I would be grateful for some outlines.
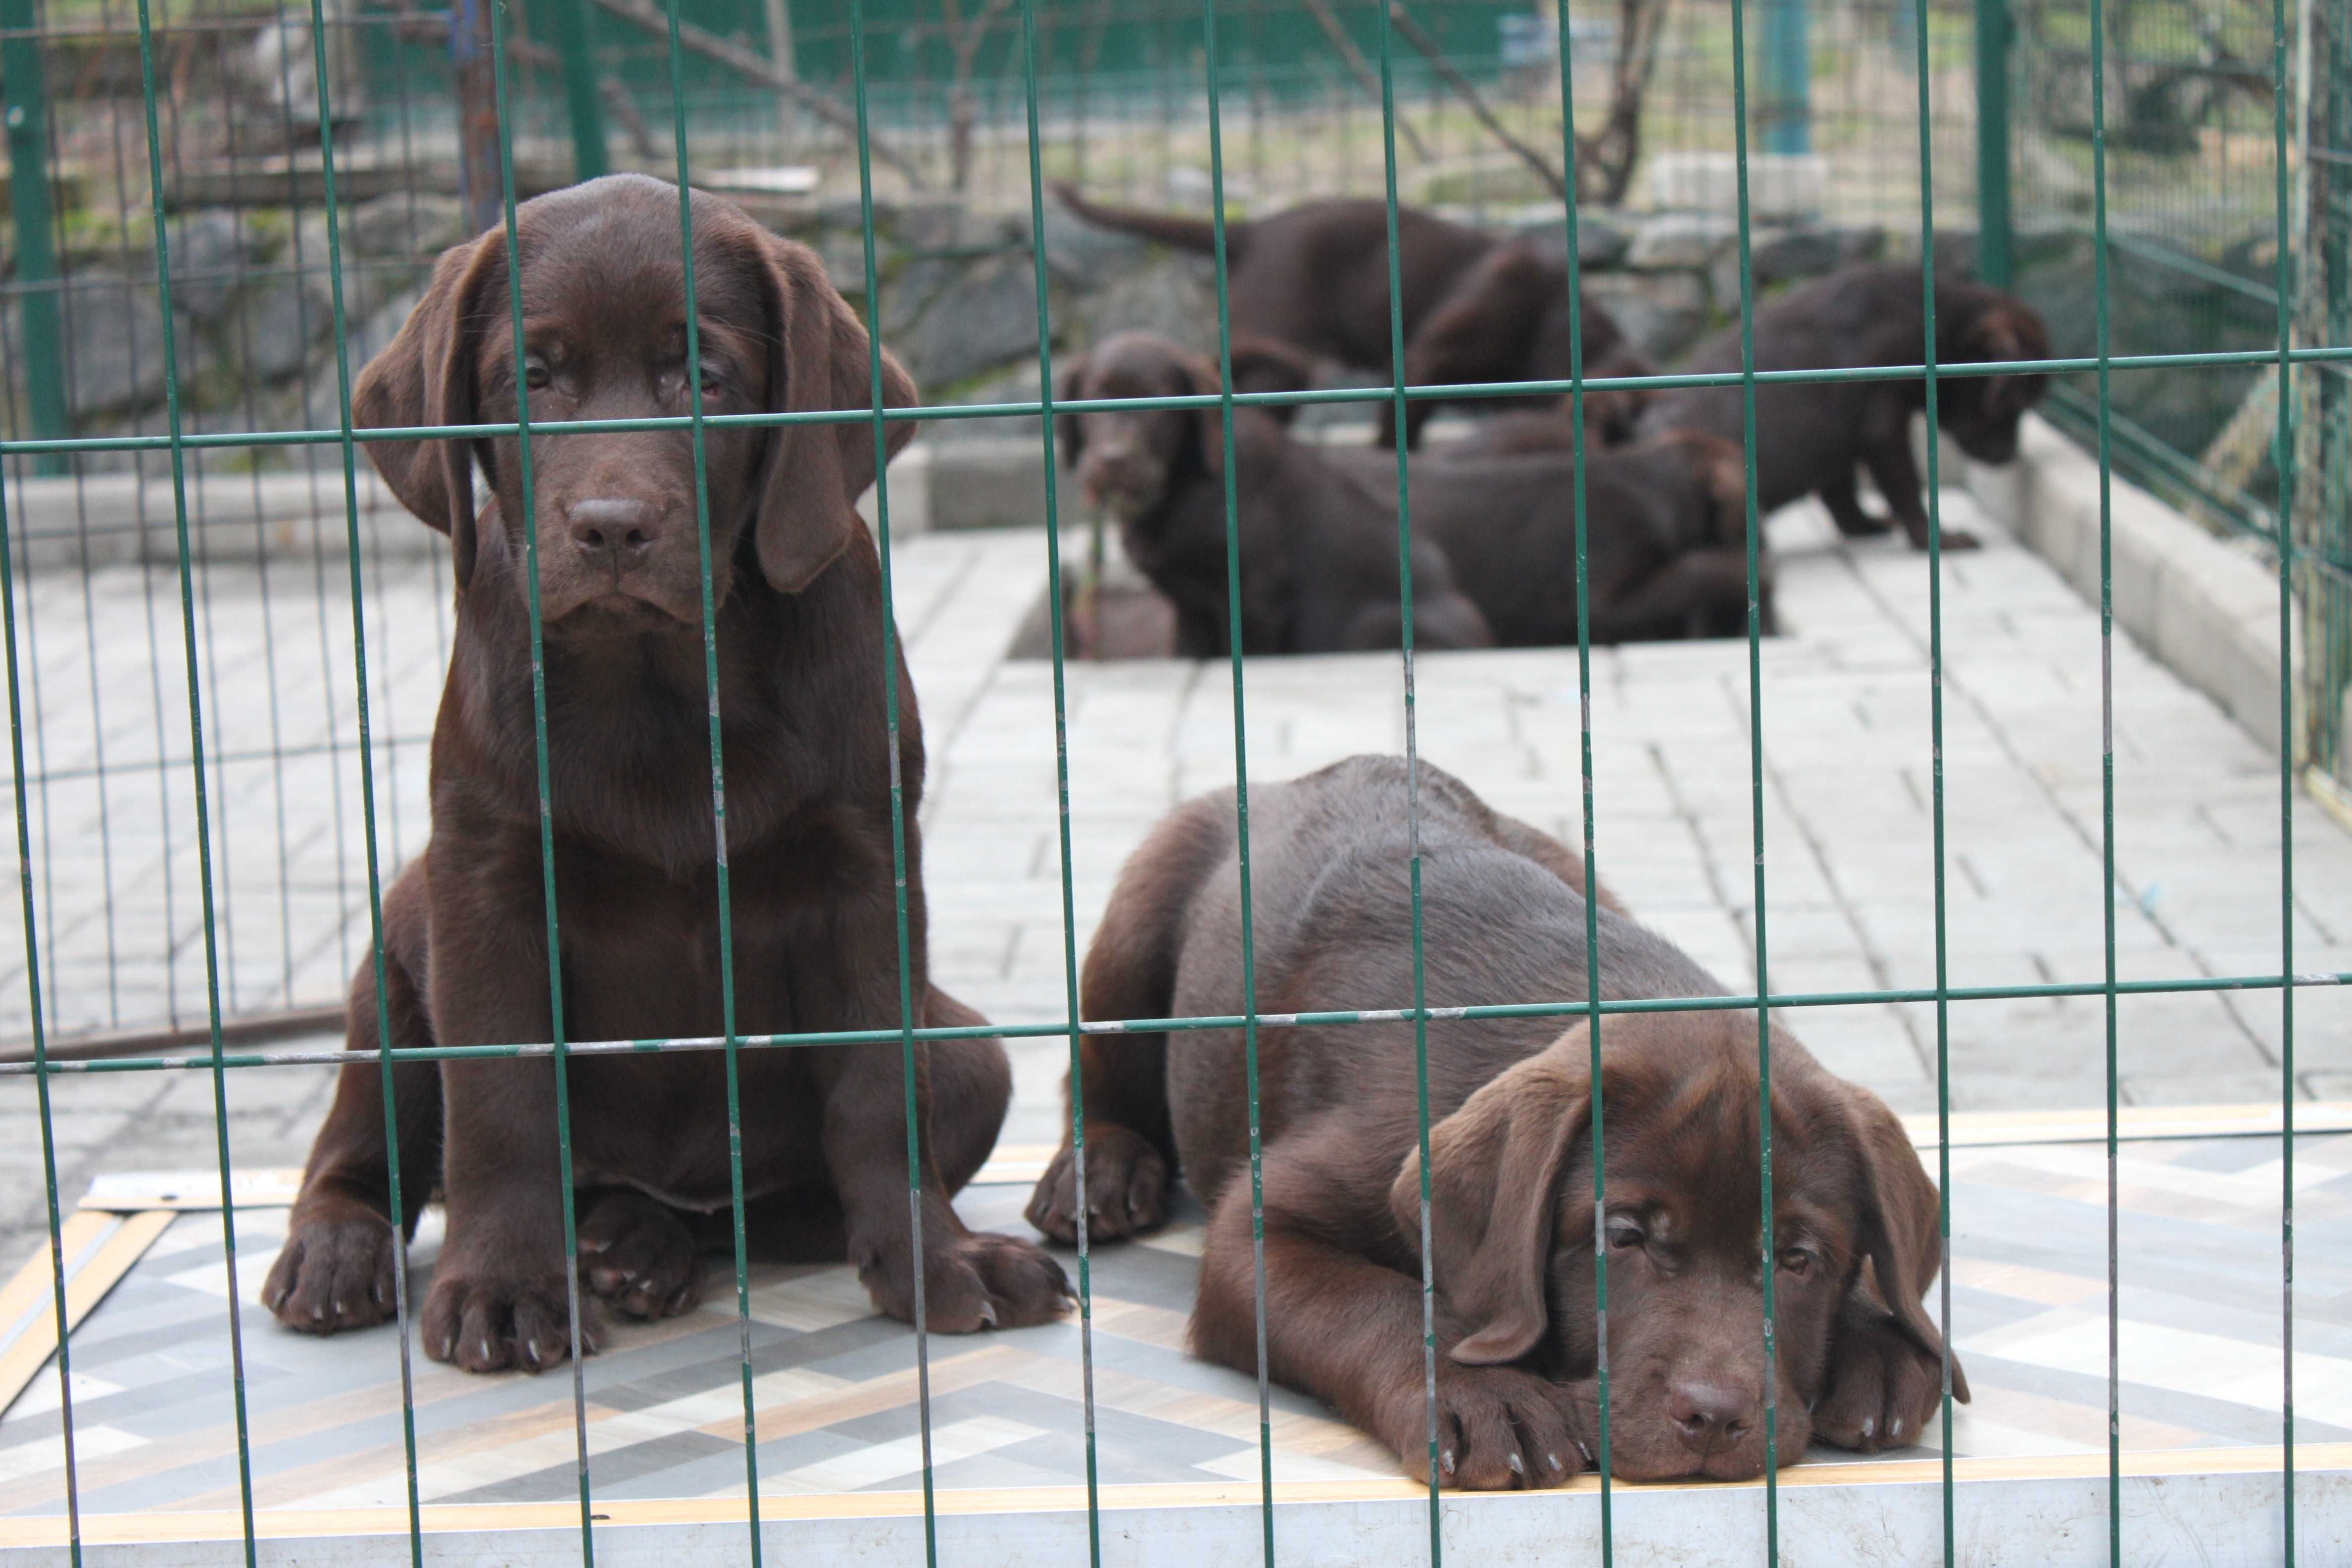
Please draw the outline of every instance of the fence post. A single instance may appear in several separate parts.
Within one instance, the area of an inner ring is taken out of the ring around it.
[[[1769,153],[1799,154],[1810,152],[1810,78],[1809,0],[1769,0],[1763,8],[1763,150]]]
[[[2013,280],[2011,190],[2010,174],[2010,92],[2009,62],[2011,23],[2006,0],[1976,0],[1976,80],[1978,120],[1978,272],[1983,282],[2006,289]]]
[[[26,384],[30,434],[37,439],[61,439],[70,436],[48,168],[46,90],[41,43],[37,32],[34,0],[0,0],[0,91],[5,91],[12,207],[16,244],[15,270],[22,310],[22,353]],[[44,454],[35,460],[35,472],[52,474],[66,472],[68,459],[62,454]]]
[[[557,0],[552,8],[557,44],[562,61],[574,153],[574,179],[583,182],[609,173],[605,123],[597,77],[590,0]]]
[[[499,120],[496,89],[495,55],[489,7],[502,0],[455,0],[448,37],[456,88],[459,147],[459,195],[469,233],[478,235],[498,227],[502,221],[503,206],[499,143]]]

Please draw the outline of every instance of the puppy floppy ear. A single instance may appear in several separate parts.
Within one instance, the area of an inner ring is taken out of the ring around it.
[[[1057,413],[1055,419],[1056,456],[1063,467],[1075,468],[1080,458],[1084,442],[1083,422],[1076,414]],[[1082,353],[1066,361],[1055,379],[1054,395],[1056,405],[1082,399],[1088,356]]]
[[[1858,1201],[1859,1241],[1869,1267],[1857,1272],[1852,1292],[1855,1304],[1890,1319],[1927,1361],[1941,1363],[1943,1342],[1922,1300],[1942,1263],[1938,1195],[1903,1126],[1883,1101],[1865,1089],[1849,1087],[1860,1156]],[[1964,1402],[1970,1398],[1967,1382],[1956,1361],[1953,1368],[1954,1397]]]
[[[1309,361],[1285,343],[1266,338],[1246,335],[1234,338],[1232,347],[1232,366],[1234,388],[1237,393],[1294,392],[1311,389],[1315,382],[1315,369]],[[1294,421],[1300,405],[1293,404],[1257,405],[1257,412],[1286,427]]]
[[[1447,1308],[1471,1331],[1449,1352],[1454,1361],[1467,1365],[1500,1364],[1517,1359],[1535,1346],[1549,1326],[1546,1285],[1562,1177],[1575,1143],[1587,1129],[1590,1107],[1588,1026],[1579,1023],[1544,1050],[1516,1064],[1472,1094],[1462,1107],[1430,1129],[1432,1264],[1435,1288]],[[1420,1233],[1421,1158],[1410,1152],[1390,1189],[1391,1213],[1402,1234],[1417,1241]]]
[[[798,594],[838,557],[860,527],[854,502],[876,479],[875,437],[870,423],[797,424],[772,429],[753,519],[754,546],[764,576],[780,593]],[[872,408],[870,342],[866,330],[830,282],[814,251],[761,230],[761,285],[770,321],[769,407],[772,413]],[[907,407],[919,402],[916,384],[887,350],[881,356],[883,405]],[[886,422],[886,453],[894,458],[915,435],[914,421]]]
[[[1999,294],[1970,321],[1959,338],[1955,357],[1963,362],[1980,363],[2048,358],[2048,332],[2037,311],[2012,297]],[[2021,413],[2041,398],[2046,387],[2047,376],[2030,374],[2003,374],[1981,379],[1980,405],[1990,411]]]
[[[504,259],[503,234],[494,230],[446,250],[436,262],[429,287],[394,337],[362,370],[352,391],[352,410],[355,427],[369,428],[471,424],[478,416],[474,300]],[[462,439],[369,442],[366,453],[394,496],[419,520],[451,538],[457,584],[462,590],[471,578],[477,557],[472,441]]]
[[[1685,431],[1667,437],[1683,451],[1713,513],[1710,536],[1716,543],[1727,545],[1744,542],[1746,536],[1747,496],[1744,450],[1740,445],[1705,432]]]

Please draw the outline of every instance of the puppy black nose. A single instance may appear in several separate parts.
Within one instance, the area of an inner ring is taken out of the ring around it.
[[[571,537],[576,549],[585,556],[610,561],[623,569],[639,563],[663,532],[656,509],[649,500],[623,497],[595,497],[571,501],[565,510]]]
[[[1746,1396],[1727,1387],[1696,1379],[1676,1381],[1668,1388],[1665,1411],[1685,1441],[1696,1447],[1709,1447],[1737,1439],[1747,1432],[1752,1421],[1752,1405]]]

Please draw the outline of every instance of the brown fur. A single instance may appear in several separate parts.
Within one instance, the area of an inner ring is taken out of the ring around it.
[[[1778,1456],[1793,1461],[1812,1438],[1865,1451],[1913,1442],[1939,1399],[1942,1342],[1919,1303],[1939,1264],[1937,1194],[1894,1117],[1874,1094],[1828,1075],[1784,1027],[1771,1028],[1778,1361],[1762,1357],[1757,1016],[1747,1011],[1606,1015],[1596,1096],[1587,1022],[1539,1017],[1428,1023],[1427,1054],[1440,1468],[1453,1484],[1476,1488],[1558,1485],[1589,1462],[1598,1432],[1594,1246],[1608,1247],[1613,1473],[1627,1479],[1754,1477],[1763,1468],[1765,1394],[1777,1384]],[[1278,1382],[1318,1396],[1394,1448],[1408,1471],[1426,1470],[1415,1030],[1405,1023],[1262,1029],[1259,1033],[1268,1368]],[[1212,1211],[1191,1340],[1202,1357],[1247,1371],[1257,1365],[1247,1110],[1239,1030],[1088,1037],[1081,1053],[1090,1237],[1097,1243],[1157,1225],[1176,1170]],[[1360,756],[1296,782],[1250,790],[1256,1005],[1264,1012],[1411,1006],[1413,994],[1403,763]],[[1428,1005],[1579,1000],[1589,994],[1584,868],[1566,847],[1494,813],[1456,780],[1424,765],[1419,796]],[[1179,807],[1127,864],[1085,963],[1083,1008],[1090,1019],[1236,1014],[1244,1009],[1233,799],[1228,791]],[[1724,995],[1726,986],[1596,892],[1601,993],[1605,999]],[[1041,1180],[1028,1212],[1049,1237],[1075,1232],[1075,1161],[1065,1148]],[[1605,1121],[1607,1209],[1595,1226],[1591,1124],[1596,1102]]]
[[[898,1028],[901,1020],[878,557],[851,503],[875,476],[875,431],[864,422],[709,431],[707,494],[726,773],[737,1031],[746,1034]],[[693,441],[678,430],[532,437],[563,1030],[574,1041],[723,1032]],[[396,1047],[548,1041],[551,1030],[519,439],[494,439],[371,443],[369,453],[404,505],[453,539],[457,581],[455,645],[432,749],[432,842],[386,896],[385,990],[363,964],[351,993],[349,1048],[375,1052],[381,1004]],[[570,1345],[552,1063],[541,1059],[455,1058],[394,1068],[406,1218],[438,1188],[447,1203],[447,1238],[419,1318],[425,1352],[471,1371],[552,1365]],[[677,190],[642,176],[614,176],[530,201],[517,211],[532,420],[666,416],[689,412]],[[755,1235],[788,1254],[850,1258],[880,1308],[906,1319],[915,1309],[901,1047],[895,1043],[742,1051],[742,1173]],[[583,1271],[590,1290],[632,1316],[687,1311],[699,1294],[698,1248],[731,1201],[725,1064],[719,1052],[577,1058],[567,1072]],[[869,407],[868,340],[810,251],[770,235],[728,204],[697,194],[693,208],[707,414]],[[1050,1320],[1066,1293],[1060,1268],[1027,1243],[964,1230],[948,1202],[992,1145],[1011,1089],[1002,1047],[982,1038],[917,1050],[924,1117],[922,1241],[929,1325],[947,1331]],[[393,1234],[380,1068],[365,1059],[345,1068],[263,1299],[289,1327],[326,1333],[387,1316],[402,1246]],[[512,421],[517,405],[504,234],[497,230],[446,252],[404,329],[360,377],[353,414],[363,427]],[[928,983],[919,818],[924,753],[914,695],[902,666],[898,684],[911,989],[923,1025],[982,1022]],[[887,403],[913,404],[913,384],[885,356]],[[491,499],[473,505],[478,464]]]
[[[1291,440],[1281,420],[1258,408],[1236,405],[1232,430],[1243,652],[1255,655],[1396,648],[1402,630],[1397,514],[1373,489],[1350,480],[1319,447]],[[1057,456],[1070,464],[1090,498],[1118,517],[1127,554],[1175,608],[1180,656],[1222,658],[1230,652],[1232,612],[1226,546],[1225,424],[1217,408],[1068,413],[1057,416]],[[1217,394],[1219,373],[1164,337],[1122,331],[1066,366],[1055,398],[1070,401]],[[1418,542],[1412,552],[1415,646],[1431,648],[1489,647],[1494,639],[1475,605],[1455,589],[1441,549]],[[1235,382],[1280,374],[1280,351],[1235,347]]]
[[[1580,321],[1588,375],[1635,375],[1649,371],[1607,311],[1588,298],[1573,318],[1569,311],[1567,263],[1528,240],[1500,237],[1406,205],[1396,211],[1406,384],[1446,384],[1565,379],[1570,374],[1570,321]],[[1286,342],[1307,355],[1391,374],[1392,365],[1387,207],[1377,200],[1308,202],[1283,212],[1226,225],[1230,319],[1234,331]],[[1066,207],[1090,222],[1203,254],[1214,249],[1209,221],[1097,205],[1066,184],[1055,188]],[[1634,411],[1622,393],[1588,404],[1588,416],[1609,439],[1626,432]],[[1419,399],[1407,404],[1404,437],[1411,446],[1439,404]],[[1381,405],[1380,445],[1395,445],[1394,409]]]
[[[1927,546],[1928,521],[1910,444],[1910,417],[1925,406],[1925,378],[1757,386],[1755,395],[1759,507],[1765,513],[1817,492],[1843,533],[1860,537],[1900,526],[1916,548]],[[1759,371],[1918,364],[1926,354],[1922,281],[1916,265],[1851,268],[1774,300],[1756,313],[1753,363]],[[1937,346],[1941,365],[2047,357],[2048,337],[2039,316],[2021,300],[1982,285],[1939,277],[1937,281]],[[2005,464],[2016,455],[2019,420],[2046,391],[2046,376],[2030,373],[1938,377],[1940,426],[1977,461]],[[1677,389],[1660,395],[1643,414],[1643,434],[1694,429],[1741,443],[1745,429],[1742,388],[1735,385]],[[1742,353],[1736,326],[1702,343],[1684,368],[1695,372],[1738,371]],[[1892,510],[1891,521],[1864,512],[1854,483],[1857,465],[1865,469]],[[1971,549],[1979,542],[1962,531],[1945,529],[1943,548]]]

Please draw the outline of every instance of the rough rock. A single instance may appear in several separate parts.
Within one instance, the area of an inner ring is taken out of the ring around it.
[[[1710,318],[1707,289],[1698,277],[1685,271],[1646,275],[1614,273],[1597,274],[1585,279],[1586,296],[1608,310],[1630,341],[1654,363],[1667,364],[1679,356],[1706,330]]]
[[[1725,251],[1736,249],[1738,227],[1733,218],[1706,213],[1670,213],[1649,220],[1637,228],[1624,258],[1626,266],[1635,270],[1701,270],[1710,268]]]
[[[1025,255],[1009,253],[982,264],[935,295],[910,330],[889,336],[888,342],[920,384],[945,388],[1037,348],[1038,324],[1034,272]]]
[[[77,416],[159,401],[164,392],[163,316],[152,286],[133,285],[120,276],[85,274],[71,286],[65,312],[70,409]],[[183,351],[177,363],[182,384],[189,379],[188,355]]]
[[[341,229],[346,248],[366,258],[432,256],[467,237],[463,209],[457,198],[425,193],[409,194],[394,193],[352,207]]]

